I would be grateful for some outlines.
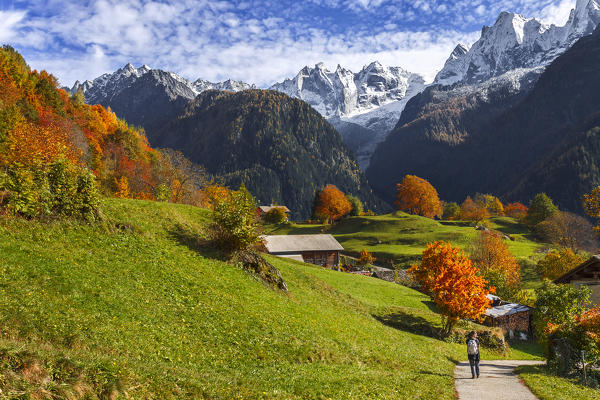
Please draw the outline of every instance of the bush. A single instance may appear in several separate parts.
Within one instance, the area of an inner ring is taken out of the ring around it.
[[[359,198],[353,195],[347,195],[347,198],[350,203],[352,207],[350,214],[352,216],[358,216],[363,215],[364,209],[363,210],[363,205]]]
[[[266,213],[264,217],[264,221],[271,224],[280,224],[286,221],[287,219],[287,215],[283,207],[275,207],[270,210]]]
[[[215,199],[212,214],[212,222],[207,229],[207,235],[215,244],[219,248],[227,252],[231,252],[247,250],[260,241],[260,223],[257,216],[256,211],[257,206],[254,198],[248,191],[243,184],[238,191],[232,191],[230,195],[220,199]]]
[[[0,174],[0,192],[4,193],[0,205],[10,213],[30,218],[46,216],[73,216],[95,221],[99,216],[99,200],[95,176],[88,170],[72,164],[65,160],[59,160],[47,165],[39,165],[32,167],[25,167],[17,163],[6,168],[4,172]]]
[[[451,202],[449,203],[445,203],[443,206],[443,210],[442,219],[445,220],[456,220],[460,218],[461,210],[460,206],[455,202]]]

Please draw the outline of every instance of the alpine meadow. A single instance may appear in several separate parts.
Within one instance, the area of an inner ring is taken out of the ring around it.
[[[263,1],[92,0],[83,2],[0,0],[0,399],[128,399],[537,400],[600,399],[600,0],[490,1],[400,0]]]

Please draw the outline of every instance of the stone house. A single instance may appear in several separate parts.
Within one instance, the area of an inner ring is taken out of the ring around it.
[[[259,206],[256,211],[258,216],[262,218],[264,217],[266,213],[267,213],[273,209],[277,208],[281,208],[286,214],[286,220],[288,219],[290,211],[286,206],[280,205],[270,205],[268,206]]]
[[[487,309],[485,314],[484,325],[495,327],[499,327],[512,338],[518,332],[523,332],[530,338],[533,331],[532,326],[532,308],[521,304],[502,302],[498,296],[487,295],[492,301],[492,307]]]

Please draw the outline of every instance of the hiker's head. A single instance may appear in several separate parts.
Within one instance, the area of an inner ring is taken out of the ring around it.
[[[477,332],[475,331],[471,331],[469,334],[469,338],[476,338],[477,336]]]

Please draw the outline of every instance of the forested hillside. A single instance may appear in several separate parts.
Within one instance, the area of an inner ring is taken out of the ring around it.
[[[118,119],[115,114],[99,105],[90,106],[84,103],[83,97],[77,94],[70,96],[66,91],[57,88],[57,79],[45,71],[38,72],[30,69],[21,55],[9,46],[0,48],[0,194],[0,203],[6,200],[17,213],[35,214],[46,211],[35,209],[45,195],[40,176],[49,174],[54,165],[67,165],[66,170],[91,170],[103,194],[137,198],[197,202],[197,186],[203,178],[202,171],[191,168],[183,170],[181,166],[190,164],[175,152],[163,153],[150,147],[143,132]],[[177,199],[173,199],[173,193],[177,193]]]
[[[536,71],[514,71],[485,85],[486,90],[461,96],[461,90],[467,89],[432,87],[410,101],[399,123],[384,143],[378,147],[367,174],[377,192],[389,199],[393,194],[393,185],[408,173],[424,177],[431,181],[445,200],[460,200],[470,193],[491,192],[499,194],[507,201],[529,201],[535,193],[546,191],[562,208],[581,213],[580,197],[600,182],[600,165],[594,151],[597,133],[594,129],[600,102],[600,81],[596,69],[600,61],[600,30],[591,35],[584,37],[551,64],[537,80]],[[453,95],[444,97],[444,91],[453,91]],[[493,86],[504,79],[508,84]],[[535,81],[533,88],[527,89]]]
[[[158,133],[153,135],[153,144],[159,147],[167,147],[179,150],[192,160],[204,166],[209,173],[221,178],[230,186],[235,187],[243,182],[261,203],[278,203],[287,205],[291,209],[293,218],[307,218],[311,213],[316,191],[320,190],[327,184],[333,184],[346,193],[358,196],[372,211],[383,211],[387,207],[374,196],[353,155],[343,143],[340,135],[322,116],[306,103],[275,91],[249,90],[236,93],[212,91],[204,92],[188,105],[182,115],[168,124]]]

